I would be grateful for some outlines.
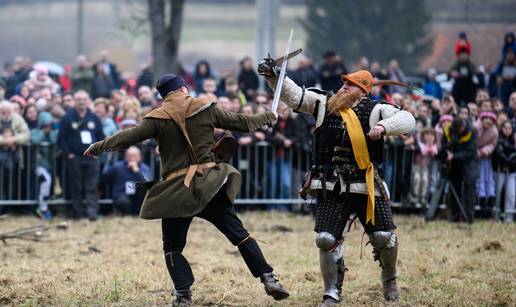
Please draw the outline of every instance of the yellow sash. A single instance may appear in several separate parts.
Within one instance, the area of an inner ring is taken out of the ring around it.
[[[472,133],[470,130],[468,133],[462,136],[459,140],[459,144],[461,144],[470,141],[472,137]],[[449,127],[444,127],[443,132],[444,130],[444,134],[448,142],[451,142],[451,137],[449,131]]]
[[[373,226],[375,223],[375,219],[374,215],[375,207],[375,197],[374,174],[374,168],[371,162],[365,137],[361,124],[355,113],[351,108],[348,108],[339,112],[343,120],[346,124],[346,129],[351,141],[354,156],[360,169],[366,169],[366,182],[368,197],[366,216],[366,224],[370,221]]]

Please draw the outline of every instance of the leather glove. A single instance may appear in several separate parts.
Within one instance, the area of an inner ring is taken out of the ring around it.
[[[259,75],[261,75],[265,77],[275,77],[279,74],[277,72],[277,68],[273,63],[273,59],[269,58],[264,58],[258,65],[258,66],[257,70]]]

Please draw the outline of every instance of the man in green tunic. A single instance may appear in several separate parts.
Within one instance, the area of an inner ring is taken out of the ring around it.
[[[194,98],[189,95],[183,79],[179,76],[166,74],[157,82],[157,88],[164,100],[162,106],[145,116],[141,124],[133,128],[125,130],[92,145],[84,152],[86,156],[98,155],[103,152],[124,149],[150,138],[155,138],[159,146],[163,181],[147,183],[148,189],[139,216],[145,219],[162,219],[163,242],[166,265],[175,287],[175,299],[172,306],[190,306],[192,301],[190,287],[195,282],[189,263],[182,253],[185,245],[189,226],[194,216],[200,217],[211,222],[237,247],[254,277],[261,279],[267,294],[278,300],[287,298],[289,294],[278,282],[255,240],[251,237],[236,214],[233,203],[242,181],[239,172],[227,163],[216,163],[212,150],[214,128],[250,132],[264,125],[274,123],[278,114],[271,112],[249,116],[223,110],[206,98]]]

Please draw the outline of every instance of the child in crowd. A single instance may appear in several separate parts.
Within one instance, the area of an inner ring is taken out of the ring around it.
[[[471,44],[469,41],[465,32],[461,32],[459,35],[455,44],[455,53],[458,57],[461,52],[465,52],[469,55],[471,55],[472,49]]]
[[[54,146],[57,141],[58,130],[53,128],[53,118],[51,114],[47,112],[41,112],[38,116],[37,124],[38,128],[31,131],[31,143],[37,145],[36,154],[37,159],[35,172],[38,184],[38,208],[36,211],[39,216],[45,220],[51,220],[52,216],[51,212],[48,208],[47,199],[50,197],[52,188],[52,171],[54,168],[53,162],[54,152]]]
[[[485,214],[493,207],[495,194],[495,184],[493,170],[491,160],[491,155],[495,149],[498,141],[498,131],[495,124],[497,119],[495,114],[491,112],[482,112],[480,115],[480,119],[475,124],[478,133],[477,146],[477,155],[479,160],[480,170],[480,174],[477,183],[477,194],[480,200],[481,207],[485,209]]]
[[[427,204],[427,194],[429,179],[429,168],[433,159],[438,153],[435,130],[431,128],[426,128],[421,133],[418,138],[416,143],[417,145],[414,159],[414,163],[412,167],[412,174],[413,180],[411,197],[410,198],[410,202],[414,204],[420,204],[424,206]]]

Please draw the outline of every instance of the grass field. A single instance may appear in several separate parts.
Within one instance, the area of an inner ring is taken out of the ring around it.
[[[109,217],[93,223],[85,221],[71,222],[67,230],[48,230],[44,239],[51,242],[37,242],[9,240],[6,245],[0,242],[0,305],[38,306],[43,305],[57,305],[162,306],[171,302],[171,284],[165,268],[161,248],[160,222],[131,218]],[[401,306],[516,306],[516,226],[480,221],[471,228],[442,222],[425,223],[416,217],[398,216],[397,221],[400,246],[399,261]],[[313,242],[312,222],[311,217],[287,214],[250,212],[240,215],[253,236],[268,242],[261,245],[267,258],[291,294],[290,299],[277,303],[264,294],[261,284],[251,276],[235,248],[209,223],[196,218],[190,229],[189,240],[185,253],[191,263],[196,279],[194,286],[194,303],[198,306],[317,306],[321,299],[322,283],[318,267],[318,253]],[[346,265],[349,269],[345,278],[343,297],[346,306],[383,306],[378,264],[372,261],[370,244],[363,248],[363,256],[360,260],[362,231],[360,226],[352,228],[346,239]],[[0,220],[0,232],[38,224],[39,220],[29,217],[9,217]]]

